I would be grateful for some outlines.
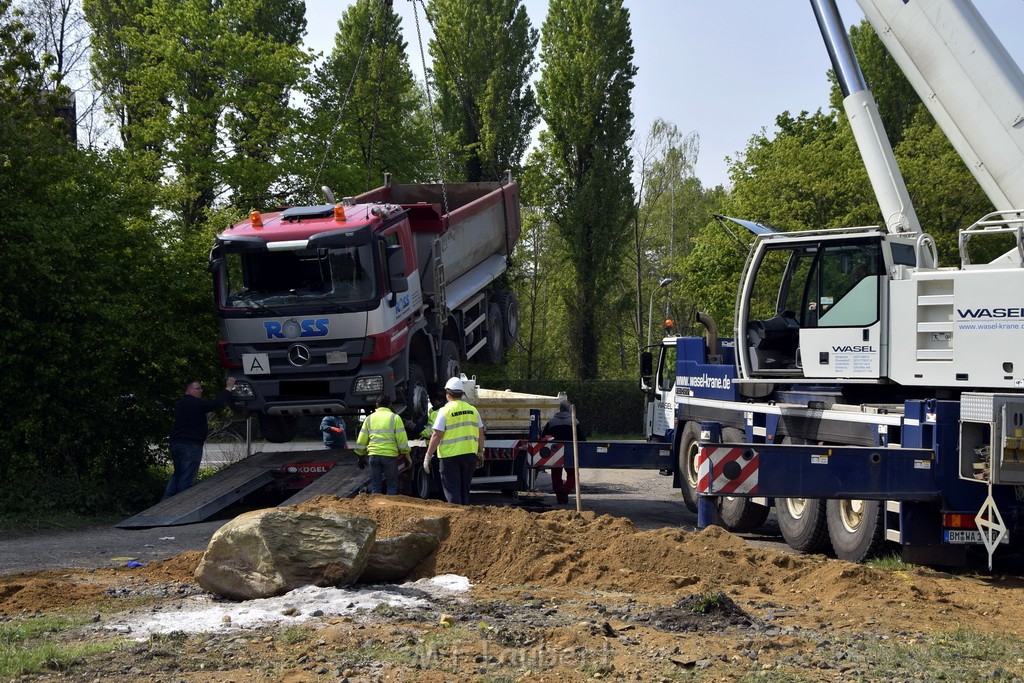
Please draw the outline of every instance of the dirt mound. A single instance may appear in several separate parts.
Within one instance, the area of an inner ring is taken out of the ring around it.
[[[725,630],[732,626],[749,626],[756,621],[727,596],[721,593],[708,593],[699,595],[690,595],[677,602],[674,606],[655,610],[647,619],[653,627],[668,631],[681,632],[698,632]]]
[[[362,495],[354,499],[317,498],[302,506],[306,509],[331,509],[369,516],[380,524],[378,535],[384,537],[416,529],[422,517],[446,517],[451,531],[436,553],[415,570],[415,578],[450,572],[466,576],[473,582],[486,585],[565,586],[610,591],[666,592],[728,586],[767,587],[811,575],[826,564],[824,559],[804,558],[752,548],[743,540],[715,526],[696,534],[672,529],[639,531],[626,519],[592,513],[558,510],[538,514],[515,508],[457,506],[398,497],[385,498]]]
[[[625,594],[641,596],[650,606],[679,609],[682,598],[722,593],[742,605],[812,620],[825,619],[853,627],[872,622],[908,623],[925,630],[985,624],[994,619],[1015,625],[1024,621],[1024,610],[1012,586],[996,587],[971,577],[955,577],[923,569],[889,572],[815,556],[801,556],[753,547],[742,539],[714,526],[695,534],[672,528],[640,532],[627,519],[563,510],[536,513],[517,508],[465,506],[409,498],[362,495],[350,500],[323,496],[299,506],[308,510],[328,509],[369,516],[379,523],[378,537],[387,537],[422,528],[424,519],[443,518],[450,532],[437,551],[414,570],[411,579],[449,573],[466,576],[481,589],[496,587],[526,593],[558,595],[568,588],[604,600]],[[201,553],[189,552],[148,566],[55,571],[0,577],[0,614],[13,614],[100,603],[106,599],[132,595],[199,591],[192,576]]]
[[[379,537],[412,531],[423,517],[447,517],[451,531],[436,553],[415,569],[413,578],[449,573],[461,574],[480,586],[520,587],[525,590],[566,587],[608,594],[625,593],[645,594],[647,600],[672,605],[685,596],[718,593],[780,611],[797,610],[804,617],[828,619],[851,625],[884,621],[903,622],[924,629],[947,629],[952,625],[983,624],[987,618],[1002,613],[1014,620],[1024,618],[1024,609],[1010,592],[984,586],[992,604],[978,604],[976,580],[922,569],[889,572],[817,556],[803,556],[758,548],[716,526],[694,533],[673,529],[639,531],[627,519],[565,510],[534,513],[516,508],[453,505],[409,498],[360,495],[354,499],[316,498],[300,507],[308,509],[332,509],[370,516],[380,524]]]

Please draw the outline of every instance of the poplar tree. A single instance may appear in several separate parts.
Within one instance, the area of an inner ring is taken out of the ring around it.
[[[538,118],[538,106],[529,81],[537,69],[534,56],[539,34],[531,25],[522,0],[430,0],[428,14],[434,29],[434,37],[430,43],[438,110],[444,131],[454,139],[464,181],[498,180],[508,169],[517,175]]]
[[[565,259],[573,281],[563,294],[570,316],[567,350],[573,372],[581,379],[595,379],[599,374],[599,351],[606,328],[603,314],[627,278],[624,258],[630,247],[634,207],[629,142],[632,135],[631,94],[635,72],[629,14],[620,0],[552,0],[542,31],[541,46],[542,73],[537,87],[538,99],[547,129],[540,134],[541,147],[552,188],[548,201],[553,225],[565,246]]]
[[[341,17],[331,53],[316,71],[310,87],[306,135],[298,154],[304,157],[298,180],[307,194],[313,189],[313,180],[319,179],[316,185],[329,185],[337,196],[355,194],[379,185],[385,171],[392,173],[399,182],[426,181],[435,167],[431,133],[422,91],[416,85],[406,54],[406,45],[400,29],[400,18],[389,3],[381,0],[357,0]]]
[[[205,224],[214,209],[234,202],[244,211],[270,197],[279,174],[275,152],[293,127],[296,113],[288,104],[291,91],[303,77],[305,57],[298,44],[305,31],[301,0],[280,0],[268,4],[237,0],[84,0],[84,11],[94,31],[93,72],[105,95],[106,107],[117,117],[121,140],[137,172],[161,184],[159,206],[186,235]]]

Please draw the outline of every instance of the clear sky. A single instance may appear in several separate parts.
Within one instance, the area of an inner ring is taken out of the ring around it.
[[[728,183],[726,158],[744,149],[749,138],[763,128],[772,129],[775,117],[782,112],[812,111],[828,104],[829,87],[826,76],[830,63],[808,0],[624,0],[631,15],[635,64],[638,69],[633,93],[634,129],[641,139],[657,117],[674,123],[683,133],[696,132],[701,140],[696,173],[705,186]],[[1024,66],[1024,44],[1011,42],[1012,31],[1024,28],[1024,0],[975,0],[975,4],[1018,62]],[[326,53],[331,49],[343,7],[351,3],[307,0],[307,46]],[[393,0],[396,11],[401,15],[412,69],[422,79],[412,0]],[[837,0],[845,26],[861,22],[864,16],[854,0]],[[525,6],[534,26],[540,30],[547,12],[547,0],[525,0]],[[417,5],[427,61],[430,33],[421,6]]]

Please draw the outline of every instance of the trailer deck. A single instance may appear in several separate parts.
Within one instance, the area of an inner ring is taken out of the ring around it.
[[[281,476],[281,468],[289,464],[307,462],[334,463],[327,472],[279,505],[293,505],[317,495],[328,494],[343,497],[352,497],[369,482],[369,471],[358,469],[348,451],[330,451],[319,449],[307,451],[281,451],[257,453],[230,465],[192,487],[116,524],[118,528],[144,528],[190,524],[205,520]]]

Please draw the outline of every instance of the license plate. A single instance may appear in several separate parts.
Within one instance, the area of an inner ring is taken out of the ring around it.
[[[960,530],[946,529],[944,532],[944,539],[946,543],[957,544],[983,544],[982,535],[980,531],[976,530]],[[1009,540],[1008,532],[1000,541],[1001,544],[1007,544]]]
[[[270,368],[269,355],[266,353],[256,353],[254,354],[242,354],[243,373],[247,375],[251,375],[270,374]]]

